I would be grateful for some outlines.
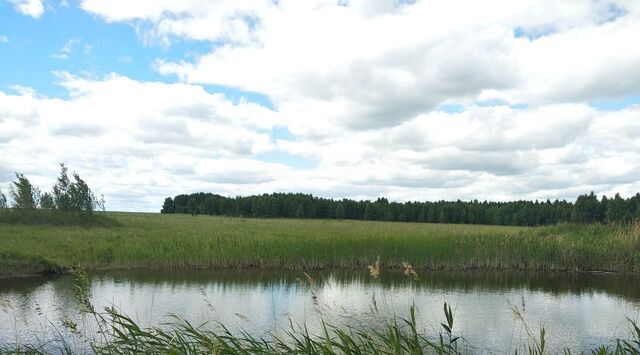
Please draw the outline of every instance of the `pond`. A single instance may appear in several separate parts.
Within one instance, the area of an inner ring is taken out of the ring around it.
[[[420,330],[434,336],[441,330],[439,324],[444,320],[443,305],[446,301],[454,311],[454,332],[464,337],[463,347],[473,352],[511,353],[529,341],[526,328],[537,335],[541,325],[546,328],[547,342],[553,350],[565,345],[574,350],[589,350],[599,344],[610,344],[618,337],[629,338],[630,330],[627,318],[636,319],[640,316],[640,276],[620,274],[493,272],[420,272],[420,280],[411,280],[401,273],[385,272],[380,280],[372,280],[366,272],[324,271],[309,271],[313,286],[304,273],[244,271],[115,271],[90,274],[90,301],[99,310],[112,304],[144,326],[159,325],[172,319],[167,315],[174,314],[195,324],[208,322],[207,327],[216,327],[219,321],[235,332],[243,329],[252,334],[267,337],[280,334],[292,324],[306,324],[312,332],[318,332],[321,317],[336,325],[360,327],[375,326],[391,316],[407,317],[410,305],[415,305]],[[91,321],[80,317],[74,293],[74,277],[67,275],[54,278],[0,278],[0,345],[45,343],[51,339],[63,336],[74,346],[81,346],[80,341],[62,326],[62,320],[69,319],[91,330]],[[519,310],[522,320],[515,316],[514,307]]]

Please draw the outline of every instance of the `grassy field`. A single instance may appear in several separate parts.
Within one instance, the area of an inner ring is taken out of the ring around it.
[[[13,274],[58,271],[74,265],[89,269],[132,268],[281,268],[298,270],[312,268],[361,268],[373,263],[378,254],[384,267],[399,267],[404,260],[418,269],[534,269],[559,270],[640,271],[640,225],[624,226],[586,226],[564,225],[532,228],[516,227],[319,220],[248,219],[200,216],[133,213],[108,213],[122,225],[113,227],[84,227],[0,224],[0,274]]]

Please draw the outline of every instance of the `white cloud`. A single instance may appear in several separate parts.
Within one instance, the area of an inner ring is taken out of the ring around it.
[[[5,35],[0,35],[0,43],[7,43],[8,41],[8,37]]]
[[[24,15],[30,16],[34,18],[39,18],[43,15],[45,11],[43,3],[43,0],[8,0],[14,7],[16,11]]]
[[[375,198],[380,195],[399,200],[469,199],[570,198],[587,191],[606,192],[618,189],[626,194],[640,189],[637,177],[640,172],[639,107],[613,112],[601,112],[582,104],[556,104],[515,110],[506,106],[474,107],[460,113],[435,112],[417,115],[401,125],[358,131],[349,131],[321,140],[299,138],[293,141],[281,140],[274,144],[267,131],[280,123],[278,113],[244,102],[233,104],[218,94],[209,94],[197,85],[141,82],[117,75],[92,81],[60,72],[61,84],[70,91],[70,99],[42,98],[27,90],[15,95],[0,94],[0,147],[4,153],[0,165],[11,171],[23,171],[44,189],[49,189],[59,161],[65,161],[87,178],[96,191],[104,193],[112,209],[156,210],[165,196],[194,191],[211,191],[229,195],[284,191],[313,193],[329,197]],[[274,151],[304,156],[318,164],[314,168],[301,170],[279,163],[269,163],[259,160],[260,154]],[[12,177],[6,172],[1,174],[3,188]]]
[[[163,1],[83,0],[81,8],[109,22],[130,22],[144,40],[169,44],[176,38],[211,42],[211,51],[198,56],[151,63],[160,73],[178,76],[180,83],[141,82],[116,74],[97,81],[59,72],[61,85],[69,91],[69,99],[50,99],[25,89],[14,95],[0,93],[0,148],[7,153],[0,158],[0,166],[32,175],[44,189],[56,173],[56,162],[65,161],[78,170],[118,209],[157,210],[165,196],[194,191],[209,191],[232,195],[279,191],[308,192],[330,197],[374,198],[382,194],[396,200],[571,198],[588,191],[633,193],[640,190],[640,139],[640,105],[608,113],[589,106],[593,100],[640,96],[640,47],[632,45],[640,28],[640,5],[634,1],[529,0],[521,1],[419,1],[410,5],[393,0],[351,1],[340,7],[333,1]],[[244,100],[235,104],[220,94],[209,94],[199,84],[221,85],[264,94],[275,104],[275,112]],[[305,170],[287,164],[287,154],[308,159],[316,165]],[[273,140],[273,128],[287,128],[294,138]],[[462,112],[448,113],[438,108],[445,104],[461,104]],[[264,162],[272,152],[283,156],[282,163]]]
[[[74,47],[75,46],[80,43],[80,40],[75,38],[71,38],[73,39],[69,39],[59,51],[51,55],[50,57],[54,59],[68,59],[71,54]],[[87,54],[87,50],[90,51],[90,45],[88,49],[85,45],[85,54]]]
[[[112,197],[111,208],[129,209],[130,200],[125,200],[125,191],[146,192],[136,208],[153,209],[164,194],[176,193],[176,187],[190,190],[196,186],[209,187],[217,180],[231,181],[235,179],[243,183],[269,181],[270,172],[279,167],[288,168],[277,164],[269,164],[252,159],[254,155],[272,150],[274,146],[267,132],[276,124],[274,112],[251,103],[232,103],[220,94],[210,94],[198,86],[141,82],[113,74],[101,80],[90,80],[59,72],[61,83],[70,93],[70,99],[41,98],[26,90],[15,95],[0,93],[0,166],[8,167],[10,171],[24,172],[44,189],[49,188],[56,173],[56,163],[63,161],[86,177],[96,190]],[[181,175],[186,163],[197,176]],[[9,182],[4,175],[0,186],[5,187]],[[203,165],[216,167],[215,172],[199,166]],[[254,161],[253,169],[246,167]],[[152,199],[154,203],[149,203],[144,199]]]
[[[365,2],[353,1],[346,7],[328,1],[305,2],[290,1],[270,2],[255,7],[251,14],[254,24],[244,36],[251,40],[227,42],[193,61],[156,62],[156,67],[162,74],[174,74],[186,82],[224,85],[265,94],[272,100],[296,135],[326,139],[344,130],[363,130],[380,127],[391,127],[412,119],[416,115],[432,111],[445,102],[468,104],[477,100],[500,99],[510,103],[531,104],[573,102],[640,95],[640,48],[630,45],[640,30],[640,10],[637,4],[630,2],[532,0],[523,2],[497,0],[482,2],[460,1],[423,1],[399,5],[394,1]],[[95,6],[91,0],[84,2],[84,8],[113,21],[145,20],[164,36],[216,40],[223,38],[212,33],[208,37],[186,25],[196,18],[206,19],[214,14],[226,20],[249,11],[243,7],[221,12],[185,3],[157,3],[153,11],[136,11],[115,5]],[[166,18],[181,24],[182,32],[161,27]],[[539,38],[514,37],[516,31]]]
[[[205,2],[196,0],[178,1],[163,1],[145,0],[133,2],[122,0],[105,1],[97,0],[82,0],[81,7],[86,11],[101,16],[109,22],[132,21],[136,23],[141,35],[148,41],[159,40],[167,44],[172,36],[186,37],[190,39],[215,41],[222,40],[245,43],[252,40],[251,32],[260,13],[270,7],[270,1],[261,0],[241,1],[226,0]]]

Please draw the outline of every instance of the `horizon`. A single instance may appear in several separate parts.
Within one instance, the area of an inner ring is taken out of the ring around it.
[[[123,0],[0,0],[0,189],[6,194],[16,171],[24,174],[43,191],[51,190],[61,161],[80,174],[96,194],[104,194],[108,211],[158,211],[165,197],[206,190],[224,196],[247,196],[268,193],[303,193],[330,199],[410,201],[573,201],[584,193],[630,198],[640,191],[640,47],[633,45],[640,30],[640,3],[627,0],[605,1],[571,1],[529,0],[523,3],[495,0],[483,3],[471,1],[297,1],[141,2],[136,7]]]

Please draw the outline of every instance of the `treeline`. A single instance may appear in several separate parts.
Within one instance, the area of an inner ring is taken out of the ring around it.
[[[563,223],[620,223],[629,222],[640,217],[640,194],[624,200],[618,193],[612,199],[605,196],[600,199],[592,192],[578,197],[575,204],[564,200],[495,202],[481,201],[469,201],[407,202],[403,203],[391,202],[384,198],[379,198],[374,201],[357,201],[348,199],[336,200],[317,197],[308,194],[278,193],[231,198],[215,194],[199,192],[188,195],[182,194],[165,200],[160,213],[177,213],[264,218],[292,218],[365,220],[440,223],[508,225],[530,226]]]
[[[91,224],[110,225],[112,221],[104,216],[96,216],[94,212],[98,210],[104,212],[105,206],[104,197],[98,198],[94,195],[86,182],[76,173],[72,173],[73,181],[69,176],[67,166],[62,162],[60,173],[51,191],[42,193],[37,187],[33,185],[23,173],[15,173],[16,180],[11,183],[8,197],[0,190],[0,223],[23,224],[77,224],[86,225]]]

